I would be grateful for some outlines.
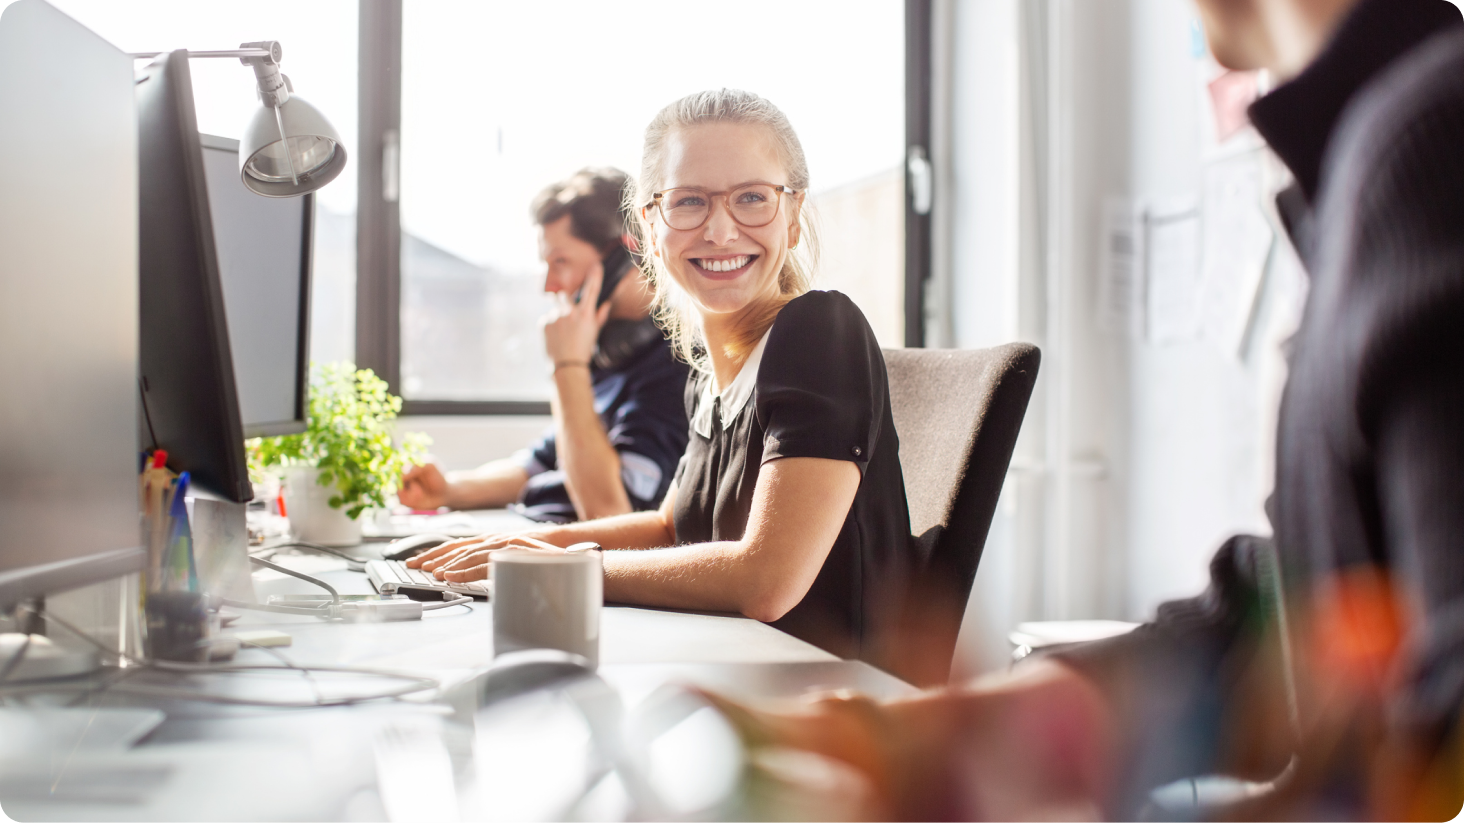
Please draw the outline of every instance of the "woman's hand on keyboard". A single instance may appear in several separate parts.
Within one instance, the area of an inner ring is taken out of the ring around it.
[[[546,541],[538,531],[487,534],[449,542],[407,560],[408,568],[419,568],[434,575],[437,579],[452,582],[466,582],[487,579],[490,552],[505,548],[560,552],[562,548]]]

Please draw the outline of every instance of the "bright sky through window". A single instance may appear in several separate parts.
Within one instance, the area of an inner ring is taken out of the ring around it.
[[[644,127],[662,106],[686,94],[710,88],[738,87],[764,95],[785,111],[804,144],[815,193],[899,166],[903,155],[903,4],[894,0],[739,0],[735,2],[561,0],[527,3],[460,3],[408,0],[404,6],[402,228],[466,260],[506,272],[540,272],[528,202],[540,188],[587,165],[612,165],[638,174]]]

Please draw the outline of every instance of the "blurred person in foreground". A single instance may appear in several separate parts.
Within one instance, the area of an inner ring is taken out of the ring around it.
[[[556,307],[544,320],[545,347],[554,372],[553,426],[534,446],[471,470],[445,473],[432,463],[412,468],[403,477],[398,501],[417,509],[482,509],[509,506],[534,520],[561,523],[655,509],[663,499],[688,438],[687,422],[682,399],[689,368],[674,357],[667,340],[650,316],[651,292],[633,257],[622,202],[629,179],[622,171],[607,169],[584,169],[568,179],[545,188],[533,201],[532,212],[539,229],[540,255],[546,265],[544,291],[555,295]]]
[[[1312,283],[1293,351],[1278,426],[1277,476],[1270,509],[1276,537],[1232,537],[1211,560],[1211,586],[1200,598],[1161,605],[1156,619],[1124,637],[1060,649],[987,679],[884,704],[855,696],[823,698],[795,710],[758,712],[723,702],[752,745],[804,749],[848,766],[870,789],[866,815],[909,819],[1133,817],[1176,814],[1155,808],[1152,790],[1192,776],[1227,775],[1252,782],[1200,815],[1256,819],[1451,819],[1460,809],[1464,779],[1460,719],[1464,690],[1464,31],[1458,9],[1443,0],[1197,0],[1212,52],[1229,69],[1271,69],[1281,84],[1251,107],[1252,122],[1295,176],[1277,203]]]

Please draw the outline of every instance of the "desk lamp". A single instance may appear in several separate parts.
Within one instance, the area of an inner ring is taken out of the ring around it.
[[[240,62],[253,68],[258,84],[257,92],[263,105],[251,119],[239,146],[240,174],[244,186],[259,195],[269,197],[295,197],[315,191],[333,180],[344,168],[347,158],[337,131],[316,108],[294,93],[290,79],[279,71],[282,49],[277,41],[242,43],[238,50],[188,51],[189,58],[238,58]],[[154,58],[161,52],[130,54],[135,58]]]

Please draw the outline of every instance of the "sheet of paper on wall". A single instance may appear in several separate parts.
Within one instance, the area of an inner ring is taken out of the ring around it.
[[[1103,245],[1100,263],[1096,323],[1101,331],[1134,339],[1143,338],[1145,319],[1144,256],[1144,208],[1134,201],[1122,198],[1109,198],[1104,204],[1101,241]]]
[[[1170,344],[1196,340],[1201,333],[1200,310],[1201,288],[1200,248],[1201,232],[1199,210],[1194,197],[1179,197],[1152,201],[1145,212],[1145,247],[1147,336],[1151,343]]]
[[[1248,332],[1258,305],[1261,287],[1274,241],[1274,233],[1262,210],[1264,193],[1263,156],[1258,152],[1231,158],[1212,164],[1206,169],[1203,210],[1204,232],[1203,294],[1202,299],[1204,336],[1218,345],[1222,352],[1237,357],[1243,356]]]

